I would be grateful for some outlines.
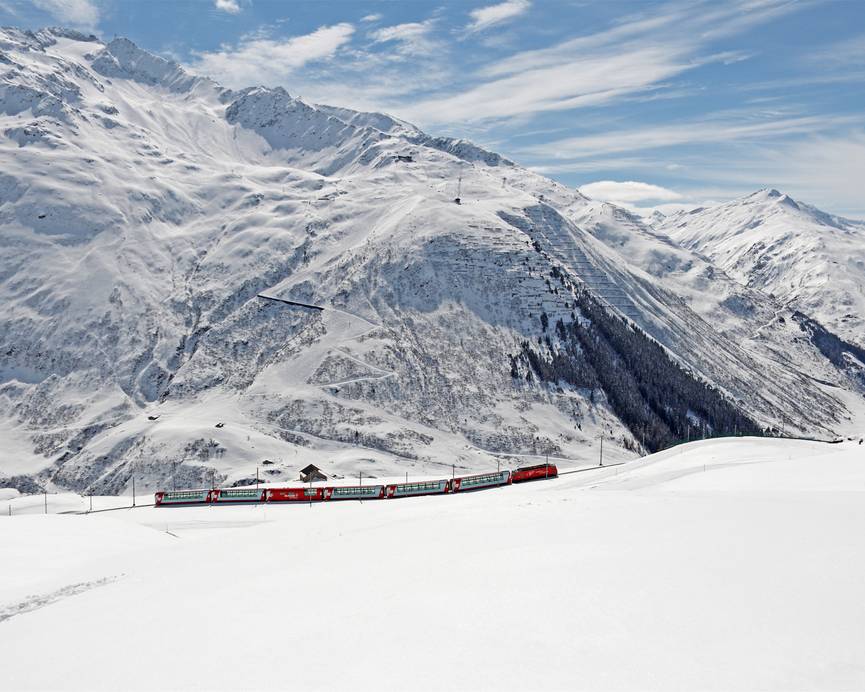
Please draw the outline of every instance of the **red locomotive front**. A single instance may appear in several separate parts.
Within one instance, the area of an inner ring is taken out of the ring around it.
[[[558,473],[557,467],[553,464],[547,463],[533,466],[517,468],[512,475],[512,481],[516,483],[526,481],[548,478],[553,478],[557,477]]]

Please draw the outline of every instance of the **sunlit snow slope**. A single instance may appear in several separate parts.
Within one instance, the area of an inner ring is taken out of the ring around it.
[[[616,467],[472,494],[376,502],[286,506],[140,509],[83,516],[24,514],[30,498],[12,499],[13,517],[0,514],[3,578],[0,582],[0,661],[3,685],[9,689],[131,690],[196,689],[569,689],[854,690],[865,686],[863,581],[865,577],[865,458],[857,441],[835,445],[784,440],[738,439],[692,443]]]

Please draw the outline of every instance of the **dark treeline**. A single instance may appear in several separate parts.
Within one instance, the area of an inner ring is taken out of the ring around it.
[[[546,382],[565,382],[576,387],[603,390],[614,412],[649,452],[658,451],[688,438],[741,434],[752,435],[764,434],[759,425],[743,413],[717,389],[693,376],[672,359],[661,345],[623,319],[611,314],[584,291],[576,289],[576,306],[587,321],[556,322],[555,329],[557,339],[554,348],[549,336],[543,337],[549,349],[538,348],[527,341],[522,344],[521,354],[511,358],[511,371],[516,377],[520,360],[526,364],[530,380],[534,377]]]

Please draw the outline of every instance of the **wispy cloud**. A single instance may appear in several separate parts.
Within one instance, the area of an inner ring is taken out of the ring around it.
[[[403,115],[430,124],[463,121],[499,120],[538,113],[569,110],[610,103],[653,88],[687,71],[712,63],[730,63],[747,59],[750,54],[740,51],[711,52],[710,48],[714,40],[746,30],[797,7],[786,0],[739,1],[719,5],[704,3],[671,3],[653,11],[624,19],[608,29],[562,41],[547,48],[519,52],[480,68],[473,76],[473,83],[459,93],[437,95],[410,106]]]
[[[241,12],[241,8],[238,0],[214,0],[214,4],[217,9],[230,14],[237,14]]]
[[[78,28],[89,29],[95,29],[99,22],[100,16],[99,7],[90,0],[33,0],[33,5],[39,9],[49,13],[60,23]]]
[[[804,60],[809,63],[828,68],[847,67],[855,67],[860,68],[865,67],[865,33],[851,38],[836,42],[805,56]]]
[[[673,124],[629,129],[611,130],[598,134],[564,138],[553,141],[523,147],[520,151],[528,155],[554,159],[578,159],[686,145],[729,142],[764,141],[768,139],[829,131],[840,126],[862,123],[864,116],[823,116],[813,115],[793,117],[771,117],[753,122],[742,114],[722,115],[718,117]]]
[[[308,64],[333,58],[342,47],[349,43],[355,30],[353,24],[342,23],[331,26],[323,26],[309,34],[281,39],[272,38],[256,33],[243,38],[237,45],[223,45],[218,51],[194,53],[194,60],[190,66],[193,70],[213,77],[227,86],[240,87],[263,83],[282,84],[291,73]]]
[[[633,48],[619,53],[601,56],[582,56],[541,68],[524,70],[474,86],[457,95],[428,99],[411,107],[414,117],[429,122],[475,121],[505,119],[518,115],[567,110],[601,104],[647,88],[656,83],[673,77],[689,67],[664,47]]]
[[[19,15],[17,9],[11,3],[6,0],[0,0],[0,11],[18,19]]]
[[[431,39],[430,34],[436,23],[435,17],[421,22],[406,23],[380,28],[368,34],[375,43],[384,43],[393,42],[397,44],[399,52],[404,55],[427,54],[439,48],[439,43]]]
[[[382,15],[378,13],[374,13],[372,14],[368,14],[361,18],[361,22],[369,23],[373,23],[378,21],[382,19]]]
[[[465,31],[469,33],[479,32],[511,20],[527,12],[532,4],[528,0],[509,0],[495,5],[482,7],[469,12],[472,21],[465,27]]]

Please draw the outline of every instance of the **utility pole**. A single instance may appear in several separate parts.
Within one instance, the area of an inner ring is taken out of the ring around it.
[[[259,486],[259,468],[257,465],[256,470],[256,490],[258,490]]]
[[[603,433],[601,433],[600,438],[600,455],[599,466],[603,467]]]
[[[133,509],[136,505],[136,499],[135,476],[135,465],[133,461],[132,468],[132,493],[133,497],[132,502]]]
[[[48,511],[47,504],[47,488],[43,488],[44,494],[44,512],[47,516]]]
[[[91,488],[89,495],[89,511],[92,512],[92,490]]]
[[[359,471],[359,486],[362,486],[362,471]]]

